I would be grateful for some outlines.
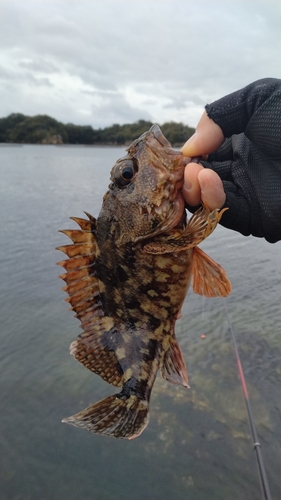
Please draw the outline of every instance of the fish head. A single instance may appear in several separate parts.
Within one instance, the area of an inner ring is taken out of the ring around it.
[[[109,237],[113,238],[117,244],[132,243],[166,232],[180,224],[185,224],[185,204],[181,190],[183,185],[184,169],[190,159],[184,157],[180,151],[175,151],[162,133],[158,125],[153,125],[150,130],[141,135],[138,139],[134,140],[127,149],[127,155],[116,162],[111,171],[111,183],[107,192],[104,197],[102,208],[97,221],[97,229],[103,232],[104,238]]]

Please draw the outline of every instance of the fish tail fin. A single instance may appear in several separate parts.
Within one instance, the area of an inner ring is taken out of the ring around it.
[[[139,436],[146,427],[149,421],[149,408],[148,401],[142,400],[133,395],[126,398],[122,397],[121,393],[108,397],[72,416],[61,421],[74,426],[82,428],[94,433],[111,437],[132,439]]]

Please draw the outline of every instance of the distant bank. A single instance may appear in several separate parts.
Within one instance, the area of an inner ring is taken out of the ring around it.
[[[146,131],[153,125],[151,121],[140,120],[134,123],[121,125],[117,124],[101,129],[94,129],[90,126],[80,126],[69,123],[64,124],[46,115],[39,115],[31,117],[18,113],[13,113],[6,117],[0,119],[0,142],[4,143],[35,144],[73,144],[96,145],[127,145]],[[176,122],[168,122],[161,125],[162,132],[173,146],[180,146],[193,134],[195,129],[186,125]]]

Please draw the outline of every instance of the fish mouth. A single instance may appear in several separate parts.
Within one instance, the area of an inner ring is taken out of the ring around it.
[[[148,236],[150,237],[167,232],[179,225],[183,225],[186,221],[185,210],[185,201],[182,193],[182,189],[184,181],[184,171],[185,167],[190,161],[190,159],[183,156],[181,152],[173,149],[168,141],[163,134],[160,128],[156,123],[151,127],[150,131],[169,157],[181,157],[181,163],[174,162],[169,159],[166,163],[162,155],[161,159],[163,168],[170,174],[171,178],[170,182],[174,187],[173,192],[171,192],[166,200],[158,207],[154,207],[154,215],[158,213],[162,220],[155,229]],[[147,145],[150,150],[150,145],[148,140]]]

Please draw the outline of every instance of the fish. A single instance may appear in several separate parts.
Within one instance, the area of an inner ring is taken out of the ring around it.
[[[197,246],[213,232],[225,210],[211,210],[203,204],[188,221],[182,191],[185,165],[191,160],[183,157],[182,153],[173,149],[158,125],[154,124],[150,129],[130,144],[124,157],[117,160],[111,171],[110,183],[97,219],[85,212],[87,218],[70,217],[80,228],[61,230],[73,243],[58,247],[68,258],[58,263],[66,272],[59,277],[67,283],[63,289],[68,295],[66,300],[81,323],[82,332],[70,347],[70,353],[87,368],[121,391],[103,399],[72,416],[65,418],[62,422],[105,436],[132,439],[140,435],[148,424],[151,391],[159,369],[164,379],[188,388],[188,375],[183,355],[175,335],[175,324],[180,312],[192,278],[194,292],[207,297],[226,297],[231,291],[231,284],[223,268]]]

